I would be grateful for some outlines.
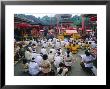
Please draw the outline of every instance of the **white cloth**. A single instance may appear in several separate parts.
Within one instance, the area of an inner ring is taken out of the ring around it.
[[[92,42],[91,45],[92,48],[96,48],[97,44],[96,46],[96,43]]]
[[[41,70],[37,63],[33,62],[30,62],[29,65],[29,74],[33,75],[33,76],[38,74],[40,71]]]
[[[83,57],[82,55],[82,61],[83,61],[87,62],[92,61],[96,59],[91,56],[92,55],[88,56],[84,55]],[[93,63],[92,62],[90,63],[84,63],[85,67],[93,67]]]
[[[61,41],[61,45],[63,48],[64,44],[64,41]]]
[[[54,54],[50,53],[48,56],[48,61],[51,63],[54,59]]]
[[[32,52],[32,48],[30,47],[28,47],[31,52]]]
[[[35,59],[37,58],[37,53],[32,53],[32,58],[36,58]]]
[[[72,66],[72,62],[73,56],[68,56],[70,57],[65,56],[64,58],[64,62],[66,66]]]
[[[44,47],[43,49],[42,47],[41,52],[43,55],[48,53],[47,52],[47,51]]]
[[[41,66],[42,58],[43,57],[39,55],[41,54],[37,55],[37,56],[34,61],[40,66]]]
[[[60,43],[61,42],[56,42],[56,43],[55,47],[58,48],[61,46]]]
[[[55,56],[56,50],[52,48],[53,49],[50,49],[49,53],[51,50],[53,55],[54,54]]]
[[[77,42],[79,43],[77,44],[81,46],[81,42]]]
[[[31,60],[32,59],[32,55],[29,51],[25,51],[25,56],[26,60]]]
[[[60,63],[63,62],[63,58],[61,56],[57,56],[54,58],[55,62],[54,60],[54,65],[57,69],[58,68]]]
[[[33,45],[34,43],[37,47],[37,42],[33,40],[32,43]]]
[[[51,42],[52,40],[53,39],[49,39],[48,42]]]
[[[56,38],[53,38],[53,43],[57,42],[56,41]]]
[[[73,40],[73,38],[70,38],[70,42],[74,41]]]
[[[43,46],[44,47],[46,47],[44,48],[48,47],[48,42],[45,43],[44,41]]]

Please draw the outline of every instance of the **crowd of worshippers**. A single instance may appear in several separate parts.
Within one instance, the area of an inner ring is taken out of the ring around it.
[[[61,76],[66,76],[69,74],[67,73],[71,71],[71,65],[75,63],[77,59],[73,57],[72,53],[73,54],[76,53],[80,50],[78,49],[87,50],[85,53],[88,57],[90,52],[94,54],[96,57],[96,53],[98,52],[93,52],[93,50],[97,48],[96,40],[95,42],[93,39],[94,38],[86,38],[85,40],[81,39],[77,39],[77,40],[72,38],[63,40],[58,39],[54,37],[53,39],[49,39],[47,40],[46,38],[42,39],[38,39],[37,41],[31,40],[31,41],[29,40],[16,42],[15,40],[14,44],[14,54],[15,52],[14,60],[20,60],[21,57],[23,60],[23,71],[29,73],[29,75],[34,76],[56,76],[54,75]],[[39,53],[37,51],[38,47],[42,47]],[[66,51],[63,54],[62,48],[65,48]],[[84,63],[88,68],[87,64],[89,64],[85,62],[85,60],[84,61]],[[48,51],[47,52],[47,47],[50,50]],[[90,64],[89,67],[91,67]],[[86,57],[85,59],[87,59]],[[90,57],[89,59],[91,59]]]

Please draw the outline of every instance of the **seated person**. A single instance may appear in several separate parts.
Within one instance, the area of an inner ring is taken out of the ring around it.
[[[82,69],[86,71],[90,74],[92,75],[93,74],[91,69],[93,68],[93,62],[96,58],[91,55],[88,51],[85,51],[85,56],[83,56],[82,60],[80,66],[81,64]]]
[[[45,54],[44,56],[43,54],[43,59],[41,63],[41,70],[42,74],[46,76],[49,75],[50,71],[51,73],[51,64],[48,60],[48,56]]]
[[[63,63],[60,63],[58,68],[57,69],[57,75],[60,76],[66,76],[67,74],[68,70],[66,67],[65,68]]]
[[[41,69],[38,64],[33,60],[36,58],[32,58],[32,59],[28,66],[29,70],[29,74],[32,76],[35,76],[39,74],[41,70]]]

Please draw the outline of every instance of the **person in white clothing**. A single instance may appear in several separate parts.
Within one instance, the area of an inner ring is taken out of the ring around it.
[[[32,76],[34,76],[38,75],[41,70],[41,69],[38,64],[34,61],[34,58],[32,58],[32,60],[29,64],[28,66],[29,70],[29,74]]]
[[[27,49],[25,52],[25,59],[28,61],[26,62],[30,62],[30,61],[32,58],[32,54],[28,48]]]
[[[67,74],[68,70],[66,67],[65,68],[63,63],[60,63],[58,68],[57,69],[57,75],[60,76],[66,76]]]
[[[93,61],[96,59],[87,51],[85,51],[85,54],[82,58],[81,64],[81,67],[89,73],[92,74],[91,68],[93,67]],[[84,62],[84,65],[82,65],[83,64]]]
[[[53,41],[54,45],[56,42],[56,38],[54,36]]]
[[[43,44],[43,47],[46,48],[48,47],[48,42],[45,41]]]
[[[41,54],[37,54],[36,59],[35,57],[35,62],[40,66],[41,66],[42,58]]]
[[[64,41],[61,41],[61,47],[64,47],[64,43],[65,45]]]
[[[55,55],[56,51],[54,48],[54,46],[48,51],[52,51],[52,54]]]
[[[69,72],[71,69],[72,64],[73,60],[73,57],[70,51],[68,49],[65,56],[64,54],[64,63],[65,65],[68,69]]]
[[[42,46],[41,52],[43,55],[46,54],[48,54],[46,49],[43,47]]]
[[[59,51],[57,56],[55,56],[54,61],[54,65],[57,69],[58,68],[60,63],[63,62],[63,58],[60,56],[60,52]]]
[[[97,46],[95,42],[92,42],[91,45],[92,48],[96,48],[96,46]]]
[[[56,49],[57,49],[61,46],[60,41],[57,41],[55,45]]]
[[[32,53],[32,58],[36,58],[35,59],[37,58],[37,53],[35,52]]]
[[[52,39],[49,39],[48,42],[48,46],[52,46]]]
[[[48,56],[48,61],[52,64],[54,61],[54,54],[52,52],[51,50]]]

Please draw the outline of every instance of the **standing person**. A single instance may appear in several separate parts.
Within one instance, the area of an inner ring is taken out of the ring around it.
[[[43,55],[43,60],[41,64],[41,70],[44,76],[45,75],[49,75],[49,74],[51,71],[51,64],[48,60],[47,61],[48,57],[45,53],[45,55]]]
[[[31,63],[30,61],[28,68],[29,66],[29,73],[31,76],[35,76],[39,74],[41,70],[41,69],[38,64],[33,60],[36,58],[32,58]]]
[[[82,60],[80,66],[81,64],[81,67],[89,73],[92,74],[92,70],[91,70],[93,67],[93,61],[96,59],[87,51],[85,51],[85,56],[83,56]]]

